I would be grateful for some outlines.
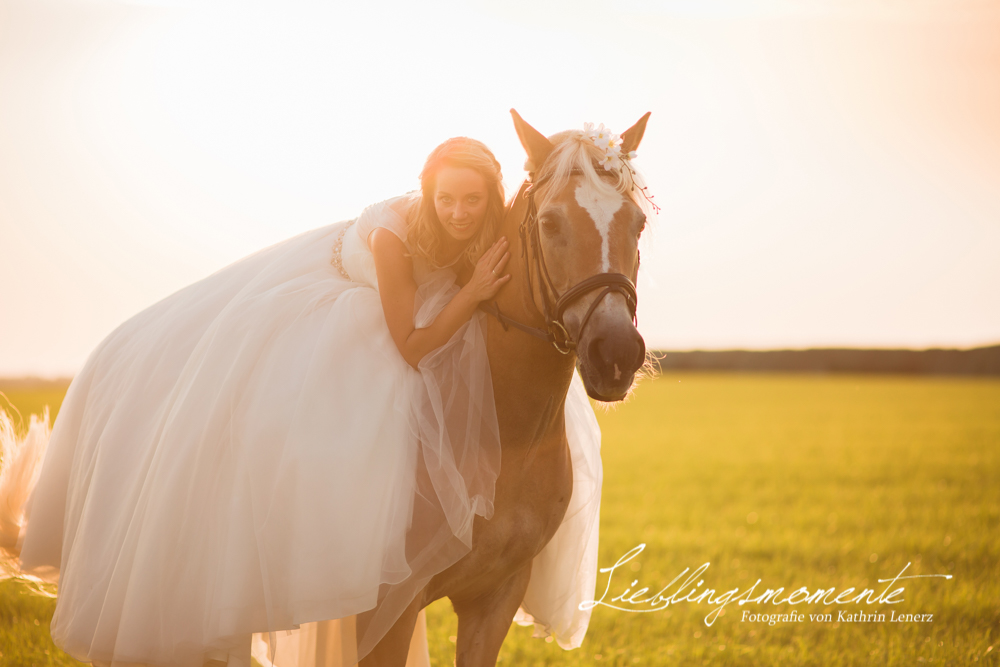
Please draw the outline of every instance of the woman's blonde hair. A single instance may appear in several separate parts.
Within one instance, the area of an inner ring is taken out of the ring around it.
[[[465,137],[455,137],[444,142],[434,149],[427,159],[420,175],[421,187],[421,197],[414,215],[409,219],[408,240],[414,254],[423,257],[434,269],[443,266],[440,255],[445,233],[438,219],[434,202],[437,175],[443,167],[455,167],[472,169],[484,177],[488,194],[487,210],[478,234],[470,240],[463,254],[466,261],[474,265],[494,241],[505,210],[505,196],[502,180],[501,166],[491,151],[481,142]]]

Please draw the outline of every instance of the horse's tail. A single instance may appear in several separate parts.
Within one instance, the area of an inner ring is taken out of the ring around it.
[[[20,574],[19,559],[27,522],[25,518],[25,505],[37,481],[50,436],[49,415],[47,407],[41,418],[31,414],[28,430],[20,437],[13,421],[8,413],[0,408],[0,499],[0,579],[15,578],[25,578]]]

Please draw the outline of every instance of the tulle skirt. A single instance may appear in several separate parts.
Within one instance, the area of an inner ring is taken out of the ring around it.
[[[249,666],[252,633],[277,633],[332,619],[351,619],[355,644],[345,650],[346,664],[368,653],[430,578],[462,557],[471,547],[473,516],[490,517],[501,455],[481,313],[414,369],[402,359],[387,330],[366,246],[348,232],[343,257],[348,279],[330,264],[331,248],[346,224],[337,222],[259,252],[163,300],[124,323],[94,351],[66,395],[30,505],[20,564],[25,572],[60,569],[58,603],[50,628],[55,642],[78,660],[200,667],[207,657]],[[540,557],[519,618],[569,645],[580,645],[590,614],[571,609],[594,592],[600,487],[599,431],[579,381],[575,379],[566,410],[574,463],[574,496],[562,528]],[[418,291],[417,325],[429,323],[458,288],[448,270],[426,276]],[[356,615],[374,609],[364,624],[353,625]]]

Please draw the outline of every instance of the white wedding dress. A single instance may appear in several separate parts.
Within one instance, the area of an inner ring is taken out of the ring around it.
[[[258,252],[170,296],[125,322],[98,346],[68,390],[29,504],[20,563],[24,573],[59,571],[58,602],[51,626],[53,640],[71,655],[83,661],[200,667],[207,658],[249,667],[251,654],[282,667],[350,665],[372,648],[431,577],[469,552],[474,514],[491,517],[500,448],[486,348],[484,315],[480,312],[414,370],[402,359],[385,324],[367,235],[376,227],[388,228],[405,240],[405,223],[387,201],[367,208],[359,218],[313,230]],[[567,400],[567,427],[574,468],[574,492],[565,520],[550,544],[535,559],[529,588],[516,620],[535,624],[537,636],[553,635],[563,648],[579,647],[591,616],[577,605],[594,596],[601,480],[600,431],[579,378],[575,376]],[[427,326],[458,289],[452,269],[429,270],[417,259],[416,327]],[[421,616],[409,665],[427,661]],[[357,614],[375,608],[377,612],[363,627]]]

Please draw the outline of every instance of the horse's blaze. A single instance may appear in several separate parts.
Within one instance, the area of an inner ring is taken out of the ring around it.
[[[593,398],[606,401],[621,400],[630,388],[636,372],[643,362],[645,355],[644,343],[632,324],[630,312],[622,299],[615,299],[609,293],[595,311],[585,330],[577,332],[578,352],[581,374],[589,395]],[[616,217],[621,213],[626,200],[622,194],[610,188],[599,188],[586,179],[580,179],[573,192],[575,201],[590,219],[600,238],[600,267],[592,272],[606,273],[612,270],[612,240]],[[583,298],[575,307],[584,313],[592,301]],[[630,274],[633,268],[614,267],[623,274]],[[593,298],[597,298],[601,291],[595,288]]]
[[[584,178],[575,191],[575,200],[589,215],[601,237],[601,265],[600,272],[605,273],[609,271],[610,263],[610,238],[611,224],[616,214],[625,202],[621,194],[616,191],[599,190]]]

